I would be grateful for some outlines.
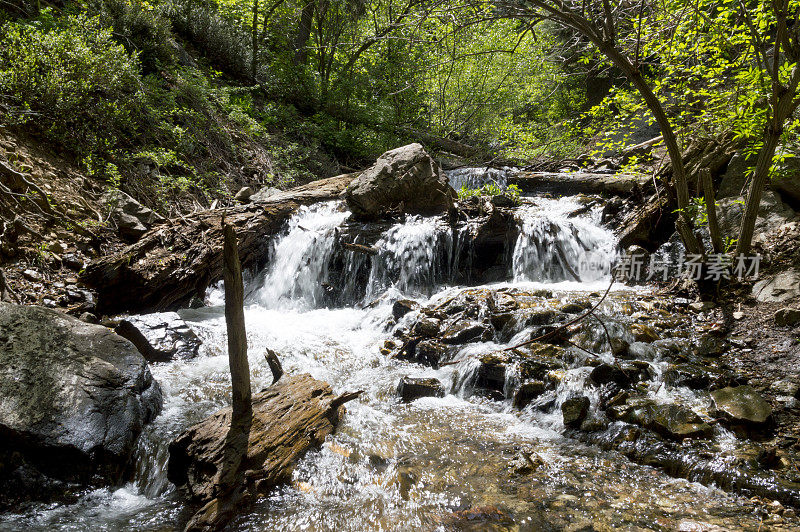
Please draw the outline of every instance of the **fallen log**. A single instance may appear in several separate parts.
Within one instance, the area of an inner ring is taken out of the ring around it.
[[[190,216],[174,219],[153,228],[136,243],[119,252],[96,260],[89,264],[81,278],[82,282],[97,291],[97,309],[99,313],[144,312],[171,310],[187,305],[194,296],[202,297],[210,284],[222,278],[223,266],[223,250],[222,216],[234,228],[238,242],[242,267],[247,268],[263,266],[269,237],[279,231],[285,221],[301,206],[337,198],[357,174],[348,174],[313,182],[272,196],[261,202],[224,209],[203,211]]]
[[[641,192],[649,186],[651,179],[646,176],[623,174],[577,173],[551,172],[520,172],[507,177],[507,184],[517,186],[524,192],[548,193],[568,195],[579,194],[605,194],[623,196],[630,196]]]
[[[235,514],[277,486],[290,480],[294,466],[307,451],[322,444],[327,436],[333,432],[339,421],[343,403],[358,397],[358,393],[336,396],[328,384],[317,380],[305,373],[284,379],[252,397],[252,412],[247,429],[248,442],[246,455],[235,459],[230,454],[227,440],[232,419],[232,408],[225,408],[182,433],[169,445],[168,479],[185,490],[192,502],[200,508],[189,520],[186,530],[215,530],[224,526]]]

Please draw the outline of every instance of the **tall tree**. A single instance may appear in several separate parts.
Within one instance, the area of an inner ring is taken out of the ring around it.
[[[617,39],[619,21],[634,21],[641,18],[643,1],[627,0],[613,3],[607,0],[496,0],[498,13],[491,15],[525,19],[532,23],[549,20],[563,27],[577,32],[587,39],[618,69],[623,73],[639,93],[659,126],[672,164],[673,180],[672,184],[681,220],[676,226],[689,253],[699,253],[701,248],[692,230],[692,222],[688,214],[690,200],[687,176],[678,139],[665,110],[664,104],[655,93],[650,83],[643,74],[638,55],[638,46],[631,51],[621,46]]]

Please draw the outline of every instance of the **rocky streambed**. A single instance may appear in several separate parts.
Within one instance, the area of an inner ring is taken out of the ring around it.
[[[256,206],[241,210],[242,226],[251,240],[253,263],[267,266],[248,280],[245,310],[253,388],[263,398],[271,397],[273,374],[265,354],[277,352],[287,376],[284,384],[327,406],[345,391],[363,391],[342,413],[334,406],[310,440],[322,445],[295,447],[279,481],[257,491],[247,507],[230,509],[230,528],[246,530],[452,530],[607,530],[621,528],[652,530],[797,530],[800,487],[793,442],[775,437],[776,420],[797,406],[791,381],[782,385],[784,401],[778,403],[731,360],[748,342],[726,336],[721,313],[704,304],[610,281],[619,238],[603,223],[625,211],[619,201],[602,196],[522,197],[520,204],[485,197],[466,200],[436,216],[393,212],[378,220],[354,217],[344,203],[326,193],[325,201],[296,209],[276,238],[257,244]],[[0,526],[7,530],[180,529],[191,519],[190,503],[207,504],[215,499],[192,480],[219,474],[199,461],[185,474],[176,471],[171,451],[190,447],[187,429],[224,419],[230,391],[222,291],[206,277],[203,301],[169,314],[132,317],[114,323],[150,360],[136,359],[142,378],[161,392],[159,416],[143,411],[125,471],[92,483],[74,483],[68,498],[10,506],[0,517]],[[195,258],[165,265],[155,280],[165,286],[168,268],[180,268],[181,281],[192,278]],[[116,258],[107,260],[121,277],[158,262],[123,263]],[[272,402],[284,414],[292,406]],[[180,300],[192,294],[182,284]],[[258,485],[258,472],[247,477]]]

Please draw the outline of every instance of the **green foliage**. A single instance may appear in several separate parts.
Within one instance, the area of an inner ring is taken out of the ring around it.
[[[767,118],[770,114],[771,85],[760,51],[774,30],[774,12],[768,2],[731,0],[669,0],[652,5],[644,12],[640,33],[631,31],[620,37],[620,46],[646,60],[647,68],[642,70],[656,94],[665,105],[672,126],[681,139],[698,136],[709,138],[729,137],[742,143],[745,157],[756,154],[762,147]],[[631,133],[644,121],[654,124],[653,119],[639,93],[628,85],[617,87],[605,101],[591,110],[587,117],[592,126],[583,133],[599,138],[596,154],[628,145]],[[800,122],[796,118],[783,129],[783,145],[792,143],[800,130]],[[778,151],[774,161],[776,168],[789,153]],[[781,73],[782,82],[789,78],[789,65],[783,65]]]
[[[518,186],[514,184],[508,186],[504,188],[495,183],[488,183],[477,189],[470,188],[466,185],[462,186],[458,193],[459,199],[466,199],[472,197],[476,197],[489,196],[487,197],[503,196],[508,197],[514,204],[520,204],[520,190]]]
[[[2,29],[0,40],[0,90],[11,101],[13,118],[17,123],[35,125],[42,128],[44,134],[55,142],[69,146],[80,156],[96,153],[106,153],[125,145],[146,126],[142,119],[146,112],[143,105],[143,93],[137,56],[129,54],[122,46],[114,42],[111,31],[96,17],[89,17],[83,14],[69,16],[56,21],[49,10],[45,10],[38,18],[26,23],[7,23]]]

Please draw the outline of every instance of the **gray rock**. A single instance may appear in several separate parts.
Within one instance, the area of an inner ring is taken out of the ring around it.
[[[770,387],[770,390],[777,395],[784,396],[797,397],[800,390],[800,386],[796,381],[786,379],[773,382]]]
[[[794,211],[782,201],[776,193],[771,191],[764,191],[760,204],[754,232],[755,237],[754,241],[759,241],[759,238],[789,221],[794,217]],[[737,239],[744,211],[744,196],[738,197],[723,198],[717,202],[717,214],[721,231],[724,236]]]
[[[749,168],[755,166],[755,159],[747,160],[739,153],[736,153],[731,159],[725,172],[722,177],[719,189],[716,195],[718,199],[730,197],[739,197],[747,194],[747,187],[749,180],[747,177],[747,172]]]
[[[235,194],[234,199],[241,203],[250,203],[253,195],[254,195],[254,191],[249,187],[243,187]]]
[[[703,421],[695,412],[688,408],[673,403],[659,404],[650,399],[643,398],[630,401],[626,404],[618,405],[608,408],[607,412],[611,418],[639,425],[654,431],[668,438],[679,440],[690,438],[709,437],[713,430],[711,426]]]
[[[268,200],[268,199],[281,193],[282,192],[280,189],[273,187],[265,187],[258,191],[258,192],[251,196],[250,201],[253,202],[262,202]]]
[[[774,321],[777,326],[793,326],[800,323],[800,309],[785,308],[777,310],[774,316]]]
[[[452,346],[448,346],[435,339],[426,339],[419,342],[416,347],[414,359],[423,364],[429,365],[434,367],[438,367],[441,361],[449,356]]]
[[[442,335],[441,341],[447,344],[462,344],[481,339],[487,339],[491,337],[492,331],[490,325],[470,320],[460,320],[446,329]]]
[[[711,396],[717,410],[728,420],[738,424],[763,425],[771,417],[772,409],[762,396],[749,385],[744,386],[728,387],[717,390],[711,392]]]
[[[157,362],[175,359],[190,359],[196,357],[200,346],[202,342],[195,333],[176,312],[166,312],[135,316],[121,320],[115,329],[116,333],[132,342],[146,359],[151,362]]]
[[[714,303],[709,301],[697,301],[689,304],[688,307],[691,310],[695,312],[706,312],[712,310],[718,306]]]
[[[570,398],[564,401],[561,407],[564,425],[568,427],[579,427],[582,422],[587,417],[590,405],[590,399],[584,396],[579,396]]]
[[[779,171],[774,174],[769,185],[787,199],[787,201],[791,200],[796,202],[800,202],[800,162],[794,157],[783,160],[779,168]]]
[[[800,299],[800,269],[795,268],[791,268],[772,276],[761,279],[754,284],[752,291],[753,294],[759,302],[781,302]]]
[[[704,334],[699,340],[695,352],[698,356],[709,357],[718,357],[723,355],[729,348],[729,344],[726,339],[709,334]]]
[[[146,233],[152,225],[162,222],[164,218],[143,205],[127,194],[117,189],[111,189],[103,196],[103,200],[111,209],[110,215],[111,219],[117,226],[120,236],[129,241],[136,241]]]
[[[0,303],[0,431],[3,435],[0,458],[4,466],[0,471],[0,504],[7,498],[42,500],[65,495],[64,486],[94,486],[123,481],[130,472],[130,464],[141,429],[160,411],[162,397],[159,385],[154,381],[145,361],[133,344],[104,327],[86,323],[58,312],[40,307]]]
[[[623,387],[629,386],[631,382],[628,376],[623,370],[616,366],[605,363],[602,363],[592,369],[589,377],[592,383],[598,385],[602,385],[613,382]]]
[[[433,214],[445,211],[453,206],[456,195],[441,169],[420,144],[415,143],[386,152],[379,158],[374,166],[364,172],[349,185],[345,192],[345,199],[355,218],[370,219],[379,217],[391,209],[399,208],[402,212],[414,214]]]
[[[434,378],[421,378],[403,377],[398,385],[397,393],[403,402],[410,402],[423,397],[443,397],[445,393],[444,387],[440,381]]]
[[[412,331],[415,335],[425,337],[433,337],[438,335],[440,330],[441,324],[440,320],[433,318],[422,318],[414,324]]]

